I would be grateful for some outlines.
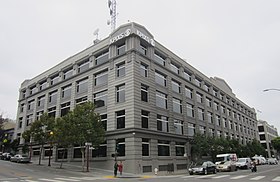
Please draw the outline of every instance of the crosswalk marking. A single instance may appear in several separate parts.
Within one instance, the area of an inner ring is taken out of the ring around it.
[[[216,175],[211,174],[213,175],[206,175],[198,177],[197,178],[201,179],[205,178],[209,178],[214,176]]]
[[[218,175],[220,176],[215,176],[211,178],[217,179],[227,177],[231,175]]]
[[[273,181],[280,181],[280,176],[277,177],[272,180]]]
[[[20,181],[29,182],[39,182],[37,181],[32,180],[24,179],[26,180],[22,180]]]
[[[189,176],[184,176],[180,178],[193,178],[195,176],[193,175]]]
[[[251,180],[259,180],[265,177],[266,176],[259,176],[255,177],[250,179]]]
[[[249,176],[247,175],[241,175],[239,176],[238,176],[230,178],[231,179],[239,179]]]
[[[81,181],[77,179],[76,179],[62,178],[54,178],[58,180],[71,181]]]

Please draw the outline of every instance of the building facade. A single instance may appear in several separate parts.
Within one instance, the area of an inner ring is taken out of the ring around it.
[[[186,168],[190,153],[189,139],[198,132],[214,136],[235,138],[244,144],[257,137],[257,124],[255,110],[238,99],[224,80],[219,78],[209,78],[200,72],[155,40],[152,34],[144,27],[136,23],[129,23],[119,27],[106,38],[62,62],[32,79],[24,81],[21,85],[20,89],[18,105],[17,124],[14,138],[20,137],[23,132],[28,129],[33,120],[37,120],[44,111],[52,116],[59,117],[64,115],[76,105],[88,100],[95,102],[96,110],[100,115],[106,131],[106,141],[97,149],[91,150],[91,159],[102,168],[112,169],[116,143],[119,148],[119,155],[116,159],[123,161],[125,171],[136,173],[152,172],[155,167],[162,171],[167,170],[167,163],[173,163],[175,170]],[[81,160],[79,149],[75,147],[67,151],[67,160]],[[62,158],[59,147],[53,155],[58,159]],[[34,149],[34,154],[38,154],[38,149]],[[21,143],[25,142],[21,138]]]
[[[258,121],[258,129],[260,142],[265,149],[267,153],[267,157],[276,157],[276,150],[274,150],[271,144],[271,140],[272,140],[278,136],[277,127],[276,129],[273,125],[269,125],[267,121],[259,120]]]

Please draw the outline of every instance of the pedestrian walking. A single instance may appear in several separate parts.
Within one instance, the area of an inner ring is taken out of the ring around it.
[[[115,161],[114,168],[114,177],[117,177],[118,165],[117,161],[116,163]]]
[[[252,172],[257,172],[257,165],[255,160],[253,160],[252,165],[252,169],[251,167]]]
[[[122,175],[123,167],[122,161],[120,161],[120,163],[118,165],[118,169],[120,173],[120,175]]]

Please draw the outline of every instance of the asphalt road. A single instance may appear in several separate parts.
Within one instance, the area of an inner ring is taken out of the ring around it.
[[[98,181],[106,181],[106,180],[119,182],[128,181],[133,181],[137,182],[139,181],[156,182],[160,181],[161,182],[185,182],[210,182],[208,181],[219,182],[229,181],[236,182],[250,182],[254,181],[267,182],[280,181],[280,165],[270,165],[258,166],[258,172],[253,173],[249,170],[239,170],[235,172],[220,172],[216,174],[202,175],[192,175],[184,174],[162,175],[158,176],[152,175],[131,176],[123,175],[122,177],[114,178],[112,177],[112,173],[109,171],[82,173],[81,171],[69,170],[67,168],[61,169],[54,167],[48,167],[46,164],[39,166],[36,164],[23,164],[13,163],[8,161],[4,161],[0,160],[0,182],[43,182],[65,182],[70,181],[75,182]]]

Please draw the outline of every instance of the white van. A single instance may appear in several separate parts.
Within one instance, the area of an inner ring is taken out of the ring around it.
[[[214,164],[218,164],[223,161],[231,161],[236,162],[237,160],[237,155],[234,153],[230,154],[218,154],[216,157],[216,163]]]
[[[254,159],[257,165],[262,165],[266,164],[266,159],[264,157],[260,156],[256,156],[252,157],[253,161]]]

